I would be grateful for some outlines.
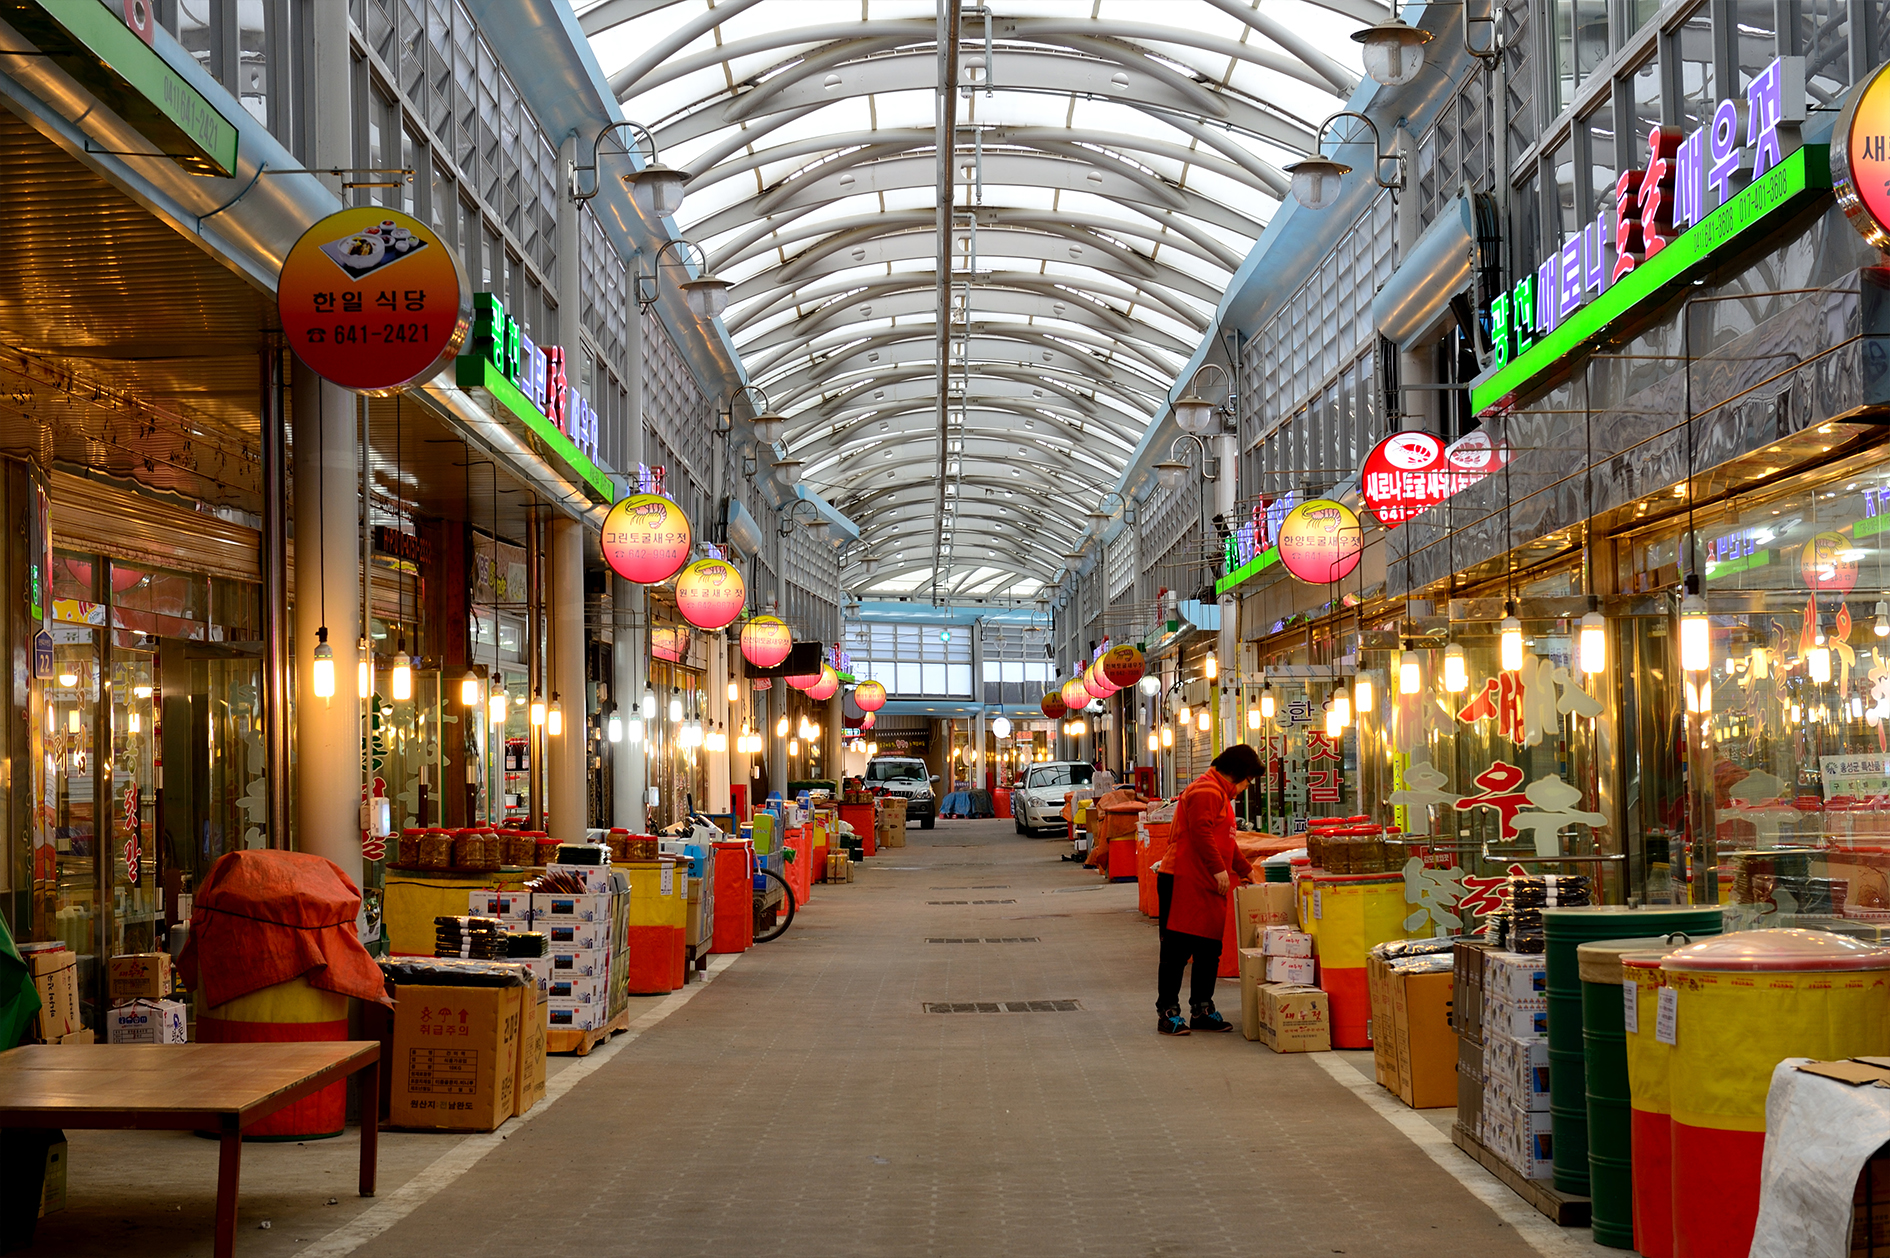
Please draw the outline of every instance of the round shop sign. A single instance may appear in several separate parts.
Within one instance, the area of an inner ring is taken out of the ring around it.
[[[451,363],[467,337],[472,317],[471,290],[456,251],[416,218],[395,210],[370,206],[332,213],[305,231],[286,257],[278,279],[278,313],[287,343],[304,365],[332,384],[372,396],[385,396],[437,374]]]
[[[1068,712],[1068,707],[1059,691],[1051,691],[1044,694],[1040,700],[1040,708],[1046,718],[1054,720],[1062,717]]]
[[[1088,665],[1085,670],[1083,679],[1085,688],[1093,698],[1101,699],[1108,698],[1119,690],[1119,686],[1109,681],[1102,673],[1099,658]]]
[[[883,684],[875,680],[869,680],[859,683],[853,693],[854,701],[864,714],[879,711],[887,701],[887,693]]]
[[[823,664],[821,671],[810,674],[784,677],[784,680],[789,687],[806,692],[818,685],[822,680],[827,666]]]
[[[657,584],[674,576],[688,560],[692,544],[692,529],[681,507],[659,494],[636,494],[619,501],[609,513],[602,528],[601,547],[605,561],[618,576],[637,584]]]
[[[1446,474],[1443,442],[1432,434],[1414,431],[1391,434],[1378,443],[1368,455],[1361,471],[1361,491],[1366,505],[1387,530],[1395,528],[1449,496],[1451,478]]]
[[[1362,548],[1362,530],[1357,516],[1341,503],[1325,499],[1313,499],[1301,504],[1288,513],[1280,528],[1278,546],[1282,561],[1288,572],[1297,579],[1312,584],[1326,584],[1340,580],[1357,566]]]
[[[1066,681],[1061,688],[1061,697],[1067,709],[1071,711],[1080,711],[1087,705],[1091,697],[1080,679],[1073,678]]]
[[[823,664],[817,681],[811,686],[804,689],[810,700],[824,701],[833,697],[838,691],[840,684],[838,673],[831,665]]]
[[[1890,64],[1880,68],[1850,96],[1831,135],[1829,158],[1834,191],[1849,220],[1868,242],[1879,249],[1890,249],[1890,72]]]
[[[739,617],[746,600],[745,584],[736,566],[722,559],[702,559],[688,565],[677,581],[677,609],[692,626],[709,631],[721,630]]]
[[[779,618],[763,615],[750,620],[741,630],[740,643],[744,658],[757,668],[773,668],[786,659],[793,646],[792,632]]]
[[[1847,594],[1853,590],[1858,581],[1858,566],[1852,540],[1844,535],[1833,531],[1825,531],[1814,535],[1801,550],[1801,577],[1808,588],[1814,591]]]
[[[1145,673],[1145,659],[1140,649],[1135,644],[1123,644],[1113,647],[1101,657],[1099,670],[1105,679],[1118,688],[1134,685]]]

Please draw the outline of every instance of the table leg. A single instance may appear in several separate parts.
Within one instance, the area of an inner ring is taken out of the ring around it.
[[[360,1140],[359,1195],[369,1197],[375,1196],[378,1149],[378,1112],[379,1106],[381,1061],[377,1059],[366,1065],[359,1074],[360,1117]]]
[[[215,1258],[233,1258],[234,1254],[242,1140],[241,1129],[230,1118],[221,1134],[214,1248]]]

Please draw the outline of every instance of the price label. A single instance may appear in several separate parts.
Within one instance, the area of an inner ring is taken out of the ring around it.
[[[660,880],[660,895],[667,897],[674,894],[674,865],[665,862],[661,867]]]
[[[1638,1034],[1638,984],[1626,982],[1623,986],[1623,1021],[1625,1031],[1630,1034]]]
[[[1670,1046],[1677,1046],[1677,990],[1673,988],[1661,988],[1658,993],[1657,1016],[1655,1035],[1656,1040]]]

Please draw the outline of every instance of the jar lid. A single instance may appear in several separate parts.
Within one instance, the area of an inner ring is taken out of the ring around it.
[[[1675,951],[1662,963],[1665,969],[1680,971],[1842,971],[1890,969],[1890,949],[1875,947],[1855,939],[1823,931],[1788,928],[1743,931],[1711,938]]]

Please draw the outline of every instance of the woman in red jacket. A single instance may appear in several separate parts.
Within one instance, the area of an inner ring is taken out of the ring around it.
[[[1235,821],[1232,800],[1263,771],[1258,753],[1243,743],[1225,749],[1181,794],[1172,823],[1170,847],[1162,863],[1173,875],[1172,899],[1161,938],[1158,977],[1158,1032],[1186,1036],[1191,1030],[1228,1031],[1234,1026],[1214,1008],[1213,997],[1223,939],[1232,875],[1244,882],[1251,877],[1251,867],[1234,842]],[[1191,1018],[1183,1020],[1178,1004],[1182,971],[1192,960],[1193,968],[1190,996]]]

